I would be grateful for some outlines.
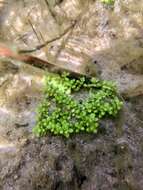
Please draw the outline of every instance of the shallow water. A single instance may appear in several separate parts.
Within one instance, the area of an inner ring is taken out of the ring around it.
[[[34,0],[30,1],[18,1],[14,0],[8,1],[3,0],[4,4],[0,3],[0,35],[2,40],[10,42],[12,48],[16,47],[21,50],[30,50],[49,40],[53,39],[53,42],[48,43],[39,50],[35,50],[29,53],[45,60],[61,65],[74,71],[91,75],[99,74],[100,78],[114,80],[117,84],[124,101],[124,109],[117,119],[113,120],[109,119],[101,122],[99,133],[95,135],[89,135],[81,134],[73,136],[66,140],[60,137],[49,135],[47,137],[37,138],[32,134],[32,129],[35,124],[36,113],[35,111],[42,98],[43,79],[45,71],[25,64],[25,63],[5,58],[0,61],[0,188],[3,190],[43,190],[47,189],[56,190],[92,190],[96,189],[109,190],[142,190],[143,182],[143,111],[143,85],[142,64],[143,46],[142,33],[143,15],[143,1],[131,0],[122,1],[117,0],[112,8],[104,5],[98,1],[85,0],[84,3],[80,0],[65,1],[52,1],[48,0],[50,7],[48,8],[44,1],[38,1]]]

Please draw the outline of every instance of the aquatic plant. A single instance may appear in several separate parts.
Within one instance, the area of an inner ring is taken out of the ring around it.
[[[101,0],[101,2],[106,4],[109,5],[113,5],[115,1],[116,0]]]
[[[46,135],[49,131],[55,135],[60,135],[68,137],[72,134],[83,132],[90,133],[96,133],[99,126],[99,122],[103,117],[108,116],[116,116],[118,112],[121,108],[123,103],[120,100],[117,95],[117,91],[116,87],[114,83],[109,81],[102,81],[98,79],[94,78],[88,79],[85,77],[76,78],[72,78],[66,73],[59,75],[47,75],[45,78],[45,85],[44,92],[45,96],[43,100],[38,108],[37,119],[37,124],[34,129],[34,132],[39,136]]]

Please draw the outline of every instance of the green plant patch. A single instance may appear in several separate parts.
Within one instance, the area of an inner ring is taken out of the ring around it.
[[[115,1],[116,0],[101,0],[101,2],[106,4],[109,5],[113,5]]]
[[[99,126],[99,122],[103,117],[107,116],[111,116],[115,117],[117,115],[123,104],[121,100],[118,98],[116,86],[113,82],[107,81],[102,81],[98,79],[94,78],[88,79],[85,77],[75,78],[71,78],[68,73],[64,73],[61,75],[47,75],[45,78],[44,98],[38,108],[37,119],[37,123],[34,129],[34,133],[39,136],[43,136],[50,132],[55,135],[60,135],[68,137],[72,134],[84,132],[85,133],[97,133],[98,128]]]

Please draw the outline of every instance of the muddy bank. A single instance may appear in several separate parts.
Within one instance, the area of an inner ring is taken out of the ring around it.
[[[3,190],[16,189],[27,189],[31,190],[40,189],[50,189],[55,190],[71,189],[75,190],[81,189],[85,190],[98,189],[128,189],[126,190],[135,189],[142,190],[142,174],[143,170],[142,166],[143,162],[142,145],[142,134],[143,136],[142,124],[139,118],[135,117],[133,112],[126,112],[128,118],[122,126],[120,126],[115,122],[107,121],[99,135],[81,135],[75,136],[68,140],[57,137],[48,136],[48,137],[40,139],[27,139],[22,147],[20,147],[18,151],[12,149],[7,152],[1,154],[1,186]],[[135,105],[128,102],[133,109]],[[19,129],[17,131],[18,134]]]

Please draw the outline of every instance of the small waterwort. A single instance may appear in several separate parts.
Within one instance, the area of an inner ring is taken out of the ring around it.
[[[34,129],[34,133],[39,136],[43,136],[50,132],[55,135],[61,135],[67,137],[73,134],[80,133],[97,133],[99,126],[100,121],[106,116],[110,116],[114,117],[117,115],[123,104],[119,98],[117,92],[116,86],[113,82],[109,81],[103,81],[96,78],[92,78],[88,79],[85,77],[73,78],[72,79],[68,73],[63,73],[62,75],[54,74],[48,74],[45,78],[45,83],[44,94],[45,96],[38,108],[37,117],[37,123]]]

